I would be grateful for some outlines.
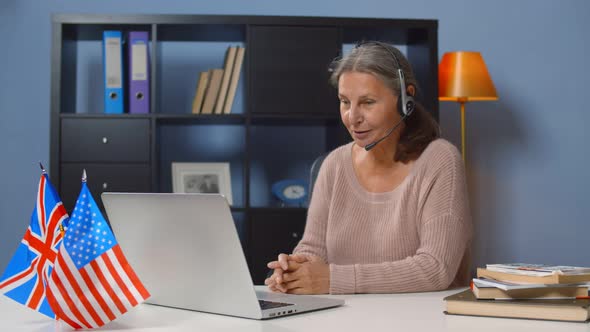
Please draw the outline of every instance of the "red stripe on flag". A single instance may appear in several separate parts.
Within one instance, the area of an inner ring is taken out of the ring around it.
[[[104,300],[102,296],[95,287],[93,282],[88,274],[84,269],[80,269],[79,272],[90,291],[99,304],[104,313],[106,314],[111,321],[115,319],[116,318]]]
[[[123,292],[125,296],[128,300],[129,302],[132,306],[136,306],[138,304],[137,302],[123,281],[114,267],[109,257],[108,257],[106,252],[101,255],[110,273],[115,280],[119,287]]]
[[[86,320],[77,308],[72,299],[69,295],[63,284],[60,279],[54,271],[51,278],[57,287],[60,293],[64,299],[67,305],[70,310],[74,315],[78,321],[82,323],[87,329],[92,327]],[[57,256],[61,258],[61,255]]]
[[[97,276],[104,289],[106,290],[111,299],[115,304],[119,310],[121,314],[124,314],[127,310],[114,291],[105,277],[96,260],[90,261],[90,265]]]
[[[30,250],[35,251],[39,253],[39,255],[43,256],[49,260],[50,262],[54,262],[55,258],[57,254],[55,250],[52,248],[52,244],[43,242],[41,239],[37,238],[37,236],[32,233],[28,228],[23,238],[23,240],[27,242]]]
[[[45,290],[44,283],[42,277],[43,273],[42,268],[45,263],[46,259],[44,256],[40,256],[41,258],[39,263],[36,267],[37,275],[37,279],[35,283],[34,288],[31,294],[30,293],[29,299],[27,302],[27,306],[35,310],[37,310],[45,294]]]
[[[138,290],[144,300],[150,297],[150,294],[145,288],[129,264],[122,252],[119,245],[117,243],[112,249],[120,264],[136,289]]]
[[[51,308],[54,312],[56,314],[56,318],[62,320],[72,327],[72,328],[79,329],[83,328],[84,327],[80,325],[69,317],[65,313],[59,304],[59,303],[55,297],[55,296],[51,290],[50,287],[47,287],[47,299],[49,303]]]
[[[77,296],[94,321],[99,327],[105,324],[98,315],[84,294],[78,283],[78,281],[73,275],[70,269],[70,267],[65,261],[61,253],[57,258],[59,264],[62,271],[65,275]],[[76,269],[75,267],[72,268]]]
[[[37,257],[31,261],[31,265],[28,268],[12,278],[8,279],[1,283],[0,284],[0,289],[1,289],[8,285],[18,281],[23,278],[29,275],[35,268],[39,259],[39,256]]]
[[[54,242],[55,242],[55,244],[59,243],[59,241],[61,241],[63,237],[63,233],[60,231]]]

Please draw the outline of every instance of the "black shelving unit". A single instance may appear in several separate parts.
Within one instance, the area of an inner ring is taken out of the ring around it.
[[[52,18],[51,105],[51,176],[69,212],[79,190],[80,170],[85,167],[89,174],[89,186],[97,199],[103,191],[171,192],[170,161],[212,162],[230,161],[232,169],[233,212],[254,281],[261,284],[266,273],[266,262],[281,252],[290,252],[301,237],[305,225],[306,207],[281,207],[271,198],[270,185],[278,179],[297,177],[308,180],[310,166],[316,157],[349,141],[348,135],[340,122],[336,92],[329,85],[327,67],[332,60],[360,40],[379,39],[400,46],[412,63],[421,87],[420,101],[438,118],[437,81],[437,20],[263,16],[54,14]],[[149,31],[150,41],[150,114],[103,114],[102,54],[101,50],[102,32],[109,29],[126,32],[136,30]],[[231,115],[193,115],[187,104],[193,97],[199,69],[221,67],[226,47],[237,44],[245,47],[246,54],[237,97]]]

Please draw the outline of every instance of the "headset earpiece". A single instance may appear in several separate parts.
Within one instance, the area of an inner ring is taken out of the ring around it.
[[[399,115],[403,117],[405,115],[404,112],[403,104],[402,100],[402,96],[401,95],[398,97],[397,104],[397,110]]]
[[[405,110],[403,107],[403,99],[405,98],[398,98],[398,112],[399,110],[401,116],[408,116],[414,111],[415,107],[415,102],[413,96],[406,94],[405,99]]]
[[[398,97],[397,104],[397,109],[401,117],[408,116],[414,111],[415,107],[415,102],[413,97],[409,95],[405,95],[405,109],[404,106],[404,99],[402,96]]]
[[[376,41],[370,42],[362,42],[355,47],[356,48],[364,44],[368,44],[369,43],[378,45],[388,51],[396,63],[398,68],[397,70],[400,86],[400,94],[397,103],[397,110],[401,117],[402,117],[400,121],[388,131],[386,135],[379,139],[369,144],[364,147],[366,151],[370,151],[372,149],[380,142],[390,136],[393,131],[407,119],[415,109],[416,104],[413,96],[408,94],[403,71],[401,64],[394,52],[383,43]]]
[[[415,106],[415,102],[413,96],[409,95],[408,94],[403,71],[399,62],[393,53],[394,52],[390,52],[398,64],[399,69],[398,70],[398,74],[400,85],[400,95],[398,98],[398,111],[402,117],[406,117],[410,115],[414,110]]]
[[[400,85],[400,94],[398,98],[397,106],[397,110],[401,117],[405,117],[409,116],[413,112],[415,108],[415,101],[413,96],[408,95],[406,86],[405,82],[405,78],[401,64],[399,60],[393,51],[388,48],[384,43],[377,41],[370,41],[368,42],[363,42],[359,43],[356,47],[358,47],[364,44],[375,44],[381,47],[387,51],[391,55],[393,59],[396,63],[398,68],[397,71],[398,76]]]

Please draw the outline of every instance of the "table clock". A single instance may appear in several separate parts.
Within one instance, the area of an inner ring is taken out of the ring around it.
[[[281,202],[283,206],[291,206],[296,205],[302,207],[307,198],[307,185],[304,180],[298,179],[285,179],[274,183],[272,186],[272,192],[275,197]]]

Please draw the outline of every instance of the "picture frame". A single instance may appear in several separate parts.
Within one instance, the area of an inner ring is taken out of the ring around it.
[[[229,163],[225,162],[220,163],[198,162],[172,162],[172,181],[174,193],[221,193],[227,200],[229,205],[233,205]]]

